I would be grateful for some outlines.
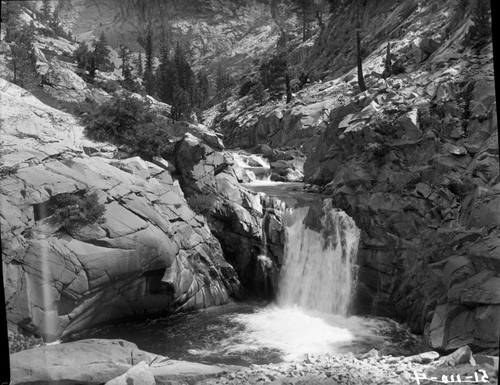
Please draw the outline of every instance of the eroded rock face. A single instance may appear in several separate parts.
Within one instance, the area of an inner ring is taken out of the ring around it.
[[[351,103],[333,110],[330,117],[331,123],[317,141],[316,147],[304,165],[306,181],[324,186],[324,191],[332,195],[336,204],[354,218],[362,233],[359,255],[360,271],[357,303],[358,311],[396,317],[407,322],[415,331],[423,333],[434,349],[452,350],[467,344],[473,347],[494,351],[499,337],[496,323],[500,322],[500,292],[498,270],[498,255],[494,257],[500,222],[497,127],[493,83],[487,66],[481,69],[486,76],[475,75],[479,69],[478,62],[469,57],[469,78],[464,79],[453,68],[432,74],[433,78],[426,81],[421,77],[415,82],[405,77],[397,77],[378,82],[368,93],[358,94]],[[400,79],[403,83],[396,87]]]
[[[220,242],[225,255],[238,273],[243,284],[251,293],[270,298],[275,291],[278,271],[276,266],[277,257],[271,249],[271,244],[263,244],[263,231],[262,227],[264,212],[260,196],[246,189],[239,184],[238,177],[242,173],[235,170],[236,166],[231,153],[216,151],[199,139],[190,134],[186,134],[178,144],[176,151],[176,167],[179,171],[181,185],[188,198],[188,202],[194,205],[204,204],[200,209],[205,211],[209,221],[211,230]]]
[[[71,116],[44,105],[25,91],[2,80],[2,100],[9,100],[2,118],[3,136],[7,150],[3,158],[3,177],[0,193],[2,205],[2,255],[8,319],[10,324],[52,340],[98,323],[132,315],[193,309],[222,304],[240,292],[240,284],[234,269],[225,261],[219,242],[211,233],[204,218],[190,209],[178,184],[167,169],[137,158],[117,160],[99,156],[89,157],[82,152],[86,142],[83,136],[83,130]],[[79,228],[68,227],[55,220],[51,199],[60,194],[87,194],[96,192],[100,204],[104,205],[103,221]]]

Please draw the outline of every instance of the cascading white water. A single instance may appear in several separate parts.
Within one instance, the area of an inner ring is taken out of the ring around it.
[[[260,182],[270,182],[271,173],[270,164],[268,160],[261,155],[249,154],[245,154],[233,152],[233,156],[234,160],[237,165],[242,168],[250,180],[253,182],[259,181]]]
[[[316,229],[307,228],[305,221],[311,207],[303,207],[285,210],[284,219],[286,239],[284,254],[284,259],[278,297],[278,305],[282,307],[297,306],[303,308],[331,314],[347,315],[352,295],[354,285],[355,263],[360,232],[351,218],[341,210],[333,208],[331,200],[326,200],[321,212],[321,217],[312,219],[319,220],[320,226]]]

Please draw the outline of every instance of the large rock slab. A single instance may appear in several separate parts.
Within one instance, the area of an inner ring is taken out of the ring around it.
[[[123,340],[88,339],[74,342],[51,345],[25,350],[11,355],[10,359],[12,384],[17,385],[25,384],[38,385],[67,385],[71,384],[94,385],[102,384],[117,385],[128,385],[177,384],[194,383],[218,375],[228,370],[221,367],[174,360],[141,350],[133,343]]]
[[[6,126],[4,139],[8,149],[3,159],[7,168],[0,187],[1,217],[4,277],[9,325],[53,340],[95,324],[133,315],[200,308],[225,303],[241,289],[235,270],[224,258],[219,241],[212,234],[205,219],[191,210],[177,181],[173,180],[169,170],[137,158],[122,161],[99,156],[87,156],[82,149],[90,144],[83,136],[83,129],[73,117],[45,105],[26,91],[0,79],[0,90],[7,106],[2,111],[2,128]],[[94,192],[104,209],[102,221],[80,227],[67,226],[54,216],[54,198],[62,194],[87,195]]]
[[[122,340],[101,340],[91,339],[64,344],[48,345],[15,353],[10,356],[12,384],[101,384],[111,380],[123,374],[132,366],[142,361],[150,363],[156,356],[138,349],[135,344]]]

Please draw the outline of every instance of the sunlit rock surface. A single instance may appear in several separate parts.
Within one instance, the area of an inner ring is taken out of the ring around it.
[[[99,37],[103,31],[110,43],[115,49],[125,42],[133,52],[144,52],[147,25],[152,24],[157,53],[162,46],[161,39],[165,38],[168,44],[179,41],[189,53],[198,69],[202,67],[215,71],[220,63],[231,73],[239,73],[250,68],[252,59],[264,55],[274,47],[279,34],[279,27],[272,21],[269,3],[256,0],[235,2],[230,0],[160,1],[153,0],[141,1],[104,0],[97,3],[87,0],[74,0],[70,9],[64,13],[64,25],[80,38],[87,39],[91,36]]]
[[[181,361],[177,361],[141,350],[133,343],[123,340],[88,339],[75,342],[45,346],[27,350],[11,355],[11,375],[13,384],[66,384],[70,383],[91,384],[102,384],[107,383],[111,385],[124,384],[178,384],[192,383],[221,374],[225,370],[220,367]]]
[[[241,289],[234,269],[224,260],[219,242],[212,235],[204,219],[190,209],[178,184],[166,169],[137,158],[115,160],[101,155],[106,151],[115,151],[109,145],[89,142],[83,138],[83,129],[73,117],[45,105],[26,91],[2,80],[2,139],[4,143],[1,192],[2,216],[3,265],[9,323],[43,336],[50,340],[97,323],[133,315],[191,309],[222,304]],[[67,229],[53,219],[48,201],[59,193],[96,192],[100,203],[105,207],[104,222],[86,226],[80,229]],[[102,150],[89,158],[82,149],[90,147]]]
[[[360,93],[357,78],[355,43],[356,7],[351,7],[336,14],[305,57],[301,69],[307,69],[311,81],[295,93],[290,103],[281,100],[259,105],[248,96],[228,99],[226,113],[219,117],[217,105],[206,114],[225,135],[229,144],[247,149],[262,143],[277,148],[284,146],[298,147],[308,156],[304,166],[304,179],[312,191],[320,191],[333,197],[335,204],[352,216],[362,231],[358,261],[360,265],[357,307],[358,312],[385,315],[407,322],[415,332],[424,333],[432,348],[448,350],[464,345],[497,353],[498,329],[491,325],[500,322],[500,304],[498,300],[498,259],[495,255],[498,221],[499,162],[492,48],[490,43],[477,52],[462,45],[470,20],[471,6],[461,12],[452,1],[425,4],[415,1],[396,3],[378,0],[368,4],[363,15],[363,42],[367,55],[363,62],[363,72],[368,89]],[[399,73],[383,78],[385,56],[388,42],[395,62],[399,65]]]

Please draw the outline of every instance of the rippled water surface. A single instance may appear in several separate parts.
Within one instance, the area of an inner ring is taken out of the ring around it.
[[[136,343],[141,349],[166,356],[174,359],[213,364],[243,365],[275,363],[302,358],[304,354],[345,353],[349,351],[360,353],[376,348],[384,353],[396,355],[410,354],[416,350],[419,340],[393,321],[381,319],[354,317],[345,317],[305,311],[295,307],[284,308],[256,303],[232,303],[227,305],[194,312],[179,314],[163,318],[138,322],[131,322],[92,329],[78,335],[74,339],[93,338],[120,338]]]

